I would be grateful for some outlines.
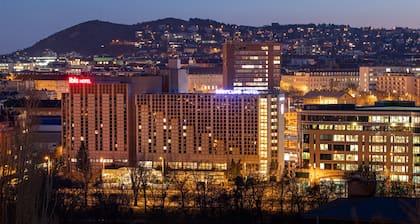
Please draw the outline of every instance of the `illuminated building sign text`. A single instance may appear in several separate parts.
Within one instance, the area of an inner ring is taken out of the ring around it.
[[[68,79],[69,84],[92,84],[92,80],[89,78],[82,78],[76,77],[72,76],[74,77],[69,77],[69,81]]]

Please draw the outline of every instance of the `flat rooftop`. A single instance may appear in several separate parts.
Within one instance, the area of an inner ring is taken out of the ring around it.
[[[415,101],[377,101],[374,106],[357,106],[354,104],[308,104],[303,106],[303,110],[326,110],[337,111],[335,110],[344,111],[399,111],[416,112],[420,112],[420,106],[415,106]]]

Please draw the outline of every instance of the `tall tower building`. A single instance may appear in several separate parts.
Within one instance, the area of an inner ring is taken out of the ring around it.
[[[188,92],[188,74],[186,69],[181,68],[181,59],[177,58],[169,58],[168,63],[168,71],[167,69],[168,74],[164,76],[166,80],[164,90],[166,92],[177,92],[184,93]]]
[[[226,42],[223,47],[223,85],[225,89],[244,90],[270,90],[275,89],[280,86],[280,71],[281,49],[279,43],[257,43],[235,42]]]

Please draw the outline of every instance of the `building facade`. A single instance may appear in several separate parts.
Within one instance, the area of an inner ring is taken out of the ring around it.
[[[13,122],[4,119],[3,115],[1,115],[0,118],[0,177],[3,176],[9,175],[14,172],[16,172],[16,162],[15,158],[16,154],[14,154],[13,148],[16,143],[16,129],[14,126]]]
[[[67,156],[71,163],[75,165],[77,153],[83,143],[88,150],[88,154],[93,166],[99,167],[105,164],[115,164],[128,165],[129,153],[129,84],[123,83],[93,83],[90,78],[84,78],[74,77],[73,80],[69,80],[69,93],[63,94],[62,104],[63,136],[62,142],[63,146],[63,151]]]
[[[73,168],[77,159],[76,155],[83,143],[87,147],[92,167],[97,170],[103,166],[114,165],[127,166],[142,162],[155,167],[165,161],[165,166],[172,169],[187,170],[215,170],[226,171],[233,162],[241,164],[241,174],[246,175],[258,175],[262,177],[279,176],[284,166],[283,149],[284,115],[284,95],[277,92],[262,93],[255,91],[248,92],[229,90],[212,93],[143,93],[134,80],[129,83],[93,83],[93,79],[78,77],[69,78],[69,93],[63,94],[62,106],[63,150]]]
[[[388,95],[394,95],[392,96],[411,98],[410,100],[415,100],[417,92],[416,85],[416,79],[417,79],[415,75],[411,73],[385,73],[387,74],[378,75],[376,76],[377,80],[376,86],[376,90],[387,94]]]
[[[417,73],[419,70],[419,68],[408,67],[396,66],[360,66],[359,69],[360,78],[359,79],[359,90],[363,92],[376,91],[377,89],[377,80],[378,82],[377,76],[379,75],[383,75],[389,73]]]
[[[193,92],[212,93],[219,89],[223,89],[223,75],[221,67],[212,68],[193,67],[189,67],[188,72],[188,92]]]
[[[293,88],[305,93],[316,90],[331,90],[338,91],[345,90],[349,88],[356,88],[358,84],[359,80],[359,72],[352,70],[328,70],[324,71],[297,71],[290,75],[283,75],[281,81],[281,89],[288,89]]]
[[[356,104],[356,98],[351,95],[347,92],[343,91],[311,91],[309,92],[303,96],[303,103],[306,104]]]
[[[231,161],[240,162],[242,166],[242,175],[253,175],[257,174],[265,178],[272,176],[279,176],[284,165],[283,152],[283,130],[284,94],[238,94],[234,91],[225,91],[217,94],[204,93],[176,94],[141,94],[136,96],[136,129],[137,143],[136,148],[137,160],[151,163],[160,163],[163,159],[170,169],[215,170],[226,170],[230,165]]]
[[[245,90],[270,90],[278,88],[280,84],[281,49],[279,43],[257,43],[235,42],[228,42],[223,45],[223,81],[224,89]]]
[[[356,107],[352,105],[305,105],[304,109],[298,114],[298,122],[299,144],[302,153],[301,158],[301,166],[310,170],[309,174],[312,181],[318,181],[323,178],[344,177],[346,172],[357,170],[362,165],[368,165],[371,171],[375,171],[378,178],[384,179],[388,178],[392,181],[398,181],[419,184],[420,180],[420,108],[414,106],[414,102],[400,101],[383,101],[369,107]]]

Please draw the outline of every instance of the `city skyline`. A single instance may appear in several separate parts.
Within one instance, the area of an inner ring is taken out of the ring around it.
[[[419,16],[415,13],[420,7],[420,2],[412,0],[394,1],[387,1],[386,4],[377,0],[367,2],[359,0],[348,2],[341,2],[329,0],[313,1],[301,0],[290,2],[280,2],[269,0],[257,4],[253,1],[241,1],[239,5],[237,1],[223,2],[219,0],[208,2],[192,2],[184,0],[178,1],[176,5],[167,3],[160,0],[151,2],[145,5],[141,2],[126,0],[115,2],[92,1],[86,2],[77,1],[67,2],[47,0],[42,3],[30,0],[24,3],[20,1],[5,1],[0,3],[3,12],[0,16],[0,26],[4,28],[0,40],[0,54],[8,53],[31,46],[38,41],[61,30],[85,21],[97,19],[116,23],[133,24],[169,17],[184,19],[199,17],[205,19],[213,19],[225,23],[243,25],[259,26],[268,25],[275,22],[282,24],[298,24],[317,23],[345,24],[355,27],[364,27],[368,26],[390,28],[397,26],[402,27],[419,28],[416,22]]]

